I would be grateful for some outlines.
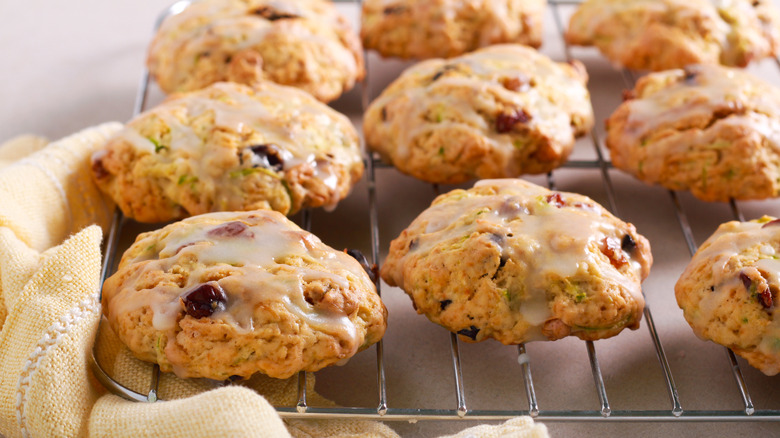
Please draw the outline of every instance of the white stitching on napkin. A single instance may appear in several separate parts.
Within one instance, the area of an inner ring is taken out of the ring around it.
[[[25,158],[13,164],[12,166],[28,165],[36,168],[43,172],[54,185],[61,196],[62,199],[65,204],[68,217],[69,224],[67,228],[68,230],[72,230],[73,226],[73,217],[70,204],[63,186],[54,174],[53,174],[46,168],[40,164],[28,158]]]
[[[27,392],[34,374],[51,348],[56,347],[73,326],[90,315],[99,311],[100,306],[96,292],[80,302],[56,322],[49,326],[26,361],[17,384],[16,403],[16,417],[23,437],[29,437],[25,412],[25,404],[27,400]]]

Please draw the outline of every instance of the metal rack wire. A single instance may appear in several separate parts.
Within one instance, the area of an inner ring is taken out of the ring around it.
[[[307,373],[301,372],[298,376],[298,400],[295,406],[280,406],[276,408],[281,417],[314,419],[331,418],[353,418],[408,421],[465,419],[470,420],[503,420],[522,415],[528,415],[546,421],[607,421],[630,422],[703,421],[715,422],[780,421],[780,409],[755,409],[740,367],[733,352],[726,348],[727,357],[743,406],[742,410],[707,410],[685,409],[681,403],[674,377],[649,306],[645,306],[644,315],[657,359],[665,381],[665,390],[669,398],[669,408],[661,410],[616,410],[611,407],[594,342],[584,342],[599,403],[590,410],[545,410],[538,402],[531,367],[532,360],[524,344],[517,345],[517,359],[523,378],[527,407],[497,410],[469,409],[466,398],[459,340],[455,334],[450,334],[450,355],[454,377],[453,388],[456,404],[448,409],[414,408],[396,408],[388,398],[383,341],[376,344],[376,375],[378,404],[374,406],[321,407],[308,406]],[[365,159],[372,261],[378,262],[381,248],[379,234],[380,227],[377,203],[377,171],[393,171],[373,155]],[[611,164],[604,157],[601,140],[594,129],[589,138],[597,159],[569,161],[563,168],[589,169],[599,172],[611,212],[619,216],[615,193],[609,171]],[[107,375],[93,357],[93,370],[100,381],[112,392],[130,400],[145,402],[156,402],[160,375],[159,366],[151,366],[150,387],[148,394],[138,393],[123,386]],[[116,212],[108,238],[102,273],[103,280],[108,276],[113,265],[124,220],[120,211]],[[688,218],[676,193],[669,193],[681,231],[692,256],[696,250],[696,245]],[[558,32],[562,36],[564,29],[560,6],[578,4],[579,0],[549,0]],[[150,75],[146,71],[141,81],[135,107],[135,114],[140,113],[146,105]],[[157,25],[167,16],[178,13],[189,4],[191,0],[184,0],[175,4],[158,19]],[[369,105],[368,76],[362,85],[361,100],[363,111]],[[625,85],[632,89],[635,79],[632,71],[622,71]],[[730,207],[735,219],[745,220],[736,202],[731,201]],[[311,229],[312,219],[310,212],[304,212],[301,221],[304,229]],[[548,187],[555,189],[554,173],[547,175]],[[569,45],[565,45],[564,49],[567,59],[573,59]],[[340,0],[345,3],[353,3],[360,7],[360,0]]]

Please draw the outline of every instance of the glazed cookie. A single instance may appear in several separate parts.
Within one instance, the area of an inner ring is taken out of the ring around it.
[[[758,79],[741,70],[713,65],[695,65],[682,69],[650,74],[640,79],[628,98],[607,121],[607,145],[611,152],[613,164],[650,184],[660,184],[672,190],[689,190],[697,197],[706,201],[726,201],[730,198],[743,199],[759,199],[778,196],[780,188],[780,126],[777,119],[780,114],[780,89]]]
[[[349,193],[352,186],[362,175],[363,166],[357,133],[348,119],[300,90],[263,81],[254,88],[234,83],[218,83],[199,91],[173,96],[157,107],[136,117],[93,156],[92,171],[98,186],[113,198],[126,216],[142,222],[161,222],[214,211],[231,211],[270,208],[289,215],[304,207],[332,207]]]
[[[517,43],[537,47],[541,46],[543,17],[547,0],[474,0],[465,2],[450,0],[363,0],[361,37],[366,48],[377,50],[382,56],[425,59],[457,56],[490,45],[502,43]]]
[[[246,378],[257,372],[278,378],[286,378],[301,370],[314,371],[346,359],[381,339],[386,327],[386,311],[369,276],[355,259],[324,244],[315,236],[302,230],[277,212],[260,210],[251,212],[222,212],[193,217],[152,232],[141,234],[123,256],[116,273],[106,280],[103,289],[103,309],[111,326],[137,358],[159,364],[162,371],[173,371],[180,377],[202,377],[223,380],[236,376]]]
[[[585,0],[571,18],[566,36],[567,41],[572,44],[588,46],[595,45],[610,60],[627,68],[636,69],[662,70],[682,67],[696,63],[719,64],[744,67],[751,61],[776,55],[780,44],[780,13],[770,0],[733,0],[727,1],[701,0]]]
[[[517,45],[499,45],[447,60],[429,60],[409,68],[369,106],[364,119],[364,131],[367,145],[404,173],[432,183],[458,183],[474,178],[514,177],[522,174],[548,172],[564,163],[573,148],[576,137],[586,133],[593,125],[593,115],[586,83],[587,73],[579,62],[557,63],[528,47]]]
[[[164,20],[150,46],[147,63],[149,70],[161,88],[168,93],[196,90],[219,81],[230,81],[252,85],[262,79],[301,88],[323,101],[331,101],[353,87],[356,80],[361,80],[364,75],[362,51],[358,37],[329,0],[202,0],[193,3],[181,12]]]
[[[389,284],[399,286],[410,296],[417,311],[468,341],[480,341],[491,337],[507,345],[539,340],[555,340],[571,335],[586,340],[600,339],[616,335],[625,328],[638,329],[644,306],[640,283],[648,275],[652,262],[649,243],[632,225],[622,222],[592,200],[582,195],[551,191],[519,179],[481,180],[471,190],[456,190],[440,196],[392,243],[380,276]]]
[[[774,314],[780,291],[780,220],[765,216],[760,219],[747,222],[732,221],[722,224],[711,237],[706,240],[696,253],[676,284],[675,291],[678,304],[683,311],[686,320],[700,338],[713,341],[731,349],[765,374],[771,376],[780,372],[780,320]]]

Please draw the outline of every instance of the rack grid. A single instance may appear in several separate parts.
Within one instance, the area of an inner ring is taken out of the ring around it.
[[[691,421],[724,422],[780,421],[780,409],[758,409],[754,406],[740,366],[733,352],[723,347],[744,409],[738,410],[717,410],[685,409],[681,403],[674,377],[649,306],[644,309],[645,320],[664,379],[670,408],[646,410],[641,409],[617,410],[611,408],[594,341],[583,341],[588,357],[594,384],[599,403],[590,410],[547,410],[539,405],[531,367],[531,359],[524,344],[517,345],[517,361],[522,371],[527,407],[496,410],[468,409],[460,352],[460,342],[455,334],[450,333],[450,354],[454,379],[453,388],[456,404],[449,409],[413,408],[394,408],[387,395],[387,382],[383,342],[376,343],[376,378],[379,403],[375,406],[319,407],[308,406],[307,383],[307,372],[298,373],[298,400],[295,406],[276,406],[278,413],[284,418],[317,419],[356,418],[390,421],[445,420],[504,420],[525,414],[544,421],[577,422],[609,421],[614,422],[668,422]],[[370,230],[371,255],[374,262],[378,263],[380,259],[379,218],[377,204],[377,171],[394,171],[376,156],[368,155],[365,159]],[[589,138],[597,159],[590,160],[571,160],[561,167],[572,169],[587,169],[598,172],[604,187],[610,211],[619,217],[619,210],[609,170],[612,166],[604,156],[601,139],[594,128]],[[140,402],[158,402],[159,366],[150,364],[149,393],[141,394],[123,386],[108,375],[97,362],[93,350],[92,367],[97,378],[113,393],[129,400]],[[102,281],[107,278],[114,263],[123,226],[126,220],[117,208],[107,239],[101,275]],[[669,191],[676,218],[690,254],[694,254],[697,248],[689,220],[676,192]],[[146,108],[150,82],[149,70],[144,70],[136,98],[133,114],[138,114]],[[564,26],[560,6],[576,6],[581,0],[549,0],[558,34],[563,41]],[[183,0],[174,4],[157,19],[155,29],[166,16],[178,14],[190,4],[192,0]],[[361,86],[361,107],[364,112],[370,100],[367,75]],[[622,70],[621,74],[627,88],[633,88],[636,79],[634,71]],[[312,224],[312,213],[308,210],[301,213],[300,226],[310,231]],[[735,219],[745,221],[738,204],[733,200],[728,204]],[[554,171],[547,174],[547,184],[550,189],[556,189]],[[569,45],[564,41],[564,53],[568,60],[573,59]],[[361,0],[334,0],[340,3],[354,3],[359,9]],[[377,290],[381,293],[381,284],[377,279]],[[439,188],[434,185],[433,190],[438,193]],[[366,53],[367,72],[369,59]],[[775,60],[780,69],[780,60]]]

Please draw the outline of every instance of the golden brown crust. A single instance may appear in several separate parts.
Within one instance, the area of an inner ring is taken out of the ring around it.
[[[656,71],[681,67],[696,63],[719,64],[744,67],[751,61],[775,55],[780,47],[780,13],[770,0],[734,0],[727,2],[713,2],[709,0],[588,0],[582,3],[570,20],[566,38],[569,43],[577,45],[595,45],[612,61],[630,69],[647,69]]]
[[[167,93],[196,90],[220,81],[231,81],[252,85],[264,79],[303,89],[324,102],[334,100],[364,77],[364,64],[360,41],[345,19],[328,0],[290,0],[283,2],[273,2],[269,0],[202,0],[189,5],[184,11],[165,19],[150,46],[147,64],[151,73],[161,88]]]
[[[241,213],[216,213],[194,217],[139,236],[123,256],[116,273],[106,280],[103,289],[103,308],[109,323],[125,344],[140,359],[157,363],[163,371],[174,371],[179,377],[202,377],[223,380],[236,376],[246,378],[257,372],[280,378],[286,378],[301,370],[312,371],[348,358],[382,338],[386,325],[386,311],[369,277],[357,261],[342,252],[333,250],[277,213],[269,210]]]
[[[648,275],[652,260],[649,244],[631,224],[623,223],[587,197],[571,193],[553,192],[521,180],[482,180],[469,190],[458,190],[442,195],[391,243],[390,252],[381,270],[382,277],[388,284],[400,286],[411,298],[418,312],[469,341],[493,338],[505,344],[514,344],[536,340],[554,340],[570,335],[589,340],[614,336],[625,328],[638,329],[644,304],[639,283]]]
[[[538,47],[542,44],[543,17],[547,0],[510,0],[490,1],[482,0],[463,2],[448,0],[395,0],[391,2],[384,0],[367,0],[362,2],[362,20],[361,37],[366,48],[377,50],[382,56],[421,59],[454,57],[492,44],[515,43]]]
[[[701,246],[677,282],[675,288],[675,295],[686,319],[698,336],[725,346],[746,359],[752,365],[768,375],[774,375],[780,372],[780,319],[775,318],[777,302],[780,297],[780,262],[777,255],[780,250],[780,227],[772,217],[766,216],[760,219],[742,223],[734,221],[723,224]]]
[[[474,178],[490,178],[513,177],[528,173],[543,173],[559,166],[568,158],[576,137],[588,132],[594,121],[586,84],[587,74],[579,61],[568,64],[554,62],[530,48],[518,45],[499,45],[447,60],[429,60],[409,68],[376,99],[369,106],[364,119],[364,131],[367,145],[403,172],[432,183],[459,183]]]
[[[615,166],[650,184],[660,184],[672,190],[689,190],[697,197],[706,201],[726,201],[730,199],[762,199],[778,196],[780,189],[780,152],[776,116],[780,111],[780,90],[741,70],[711,65],[694,65],[682,70],[673,70],[651,74],[640,79],[628,100],[621,105],[607,121],[607,143]]]
[[[346,196],[362,175],[363,167],[357,133],[347,118],[299,90],[265,82],[253,88],[233,83],[218,83],[195,92],[172,95],[162,104],[136,117],[93,156],[93,175],[99,187],[113,198],[126,216],[142,222],[161,222],[214,211],[234,211],[267,208],[291,215],[303,207],[333,207]]]

